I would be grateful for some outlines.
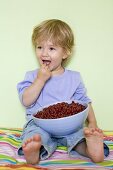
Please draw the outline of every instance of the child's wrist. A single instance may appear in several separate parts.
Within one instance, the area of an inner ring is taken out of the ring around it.
[[[43,85],[45,84],[46,80],[43,79],[38,77],[35,81],[37,83],[39,83]]]
[[[97,123],[92,122],[94,123],[89,123],[88,126],[90,128],[97,128],[97,126],[98,128]]]

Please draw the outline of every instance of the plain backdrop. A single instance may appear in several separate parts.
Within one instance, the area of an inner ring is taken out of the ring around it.
[[[98,123],[101,128],[105,130],[113,130],[113,0],[40,0],[0,0],[0,127],[23,127],[25,120],[25,110],[19,101],[16,87],[18,82],[22,81],[26,72],[26,71],[36,69],[38,66],[32,46],[31,39],[32,31],[34,27],[41,22],[46,19],[50,19],[54,18],[63,20],[68,23],[71,27],[73,31],[76,38],[76,44],[75,51],[73,55],[72,59],[67,68],[70,69],[80,71],[84,81],[87,88],[88,94],[92,100],[95,113]]]

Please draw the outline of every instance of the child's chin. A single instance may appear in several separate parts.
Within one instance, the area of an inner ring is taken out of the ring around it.
[[[49,66],[49,69],[51,72],[55,70],[53,68]]]

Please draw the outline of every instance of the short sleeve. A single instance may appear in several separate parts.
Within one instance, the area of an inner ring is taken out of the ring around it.
[[[17,89],[19,97],[21,103],[23,104],[22,98],[24,90],[32,84],[34,80],[34,76],[33,76],[32,72],[27,72],[25,75],[24,80],[18,83],[17,85]]]
[[[79,72],[79,83],[75,93],[75,100],[79,100],[83,102],[84,103],[90,103],[91,101],[91,100],[87,95],[87,90],[85,86],[81,76]]]

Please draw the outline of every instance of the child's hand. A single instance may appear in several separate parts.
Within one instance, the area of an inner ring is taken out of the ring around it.
[[[46,64],[42,64],[42,65],[38,73],[38,79],[39,79],[45,82],[51,77],[51,72],[48,65]]]

